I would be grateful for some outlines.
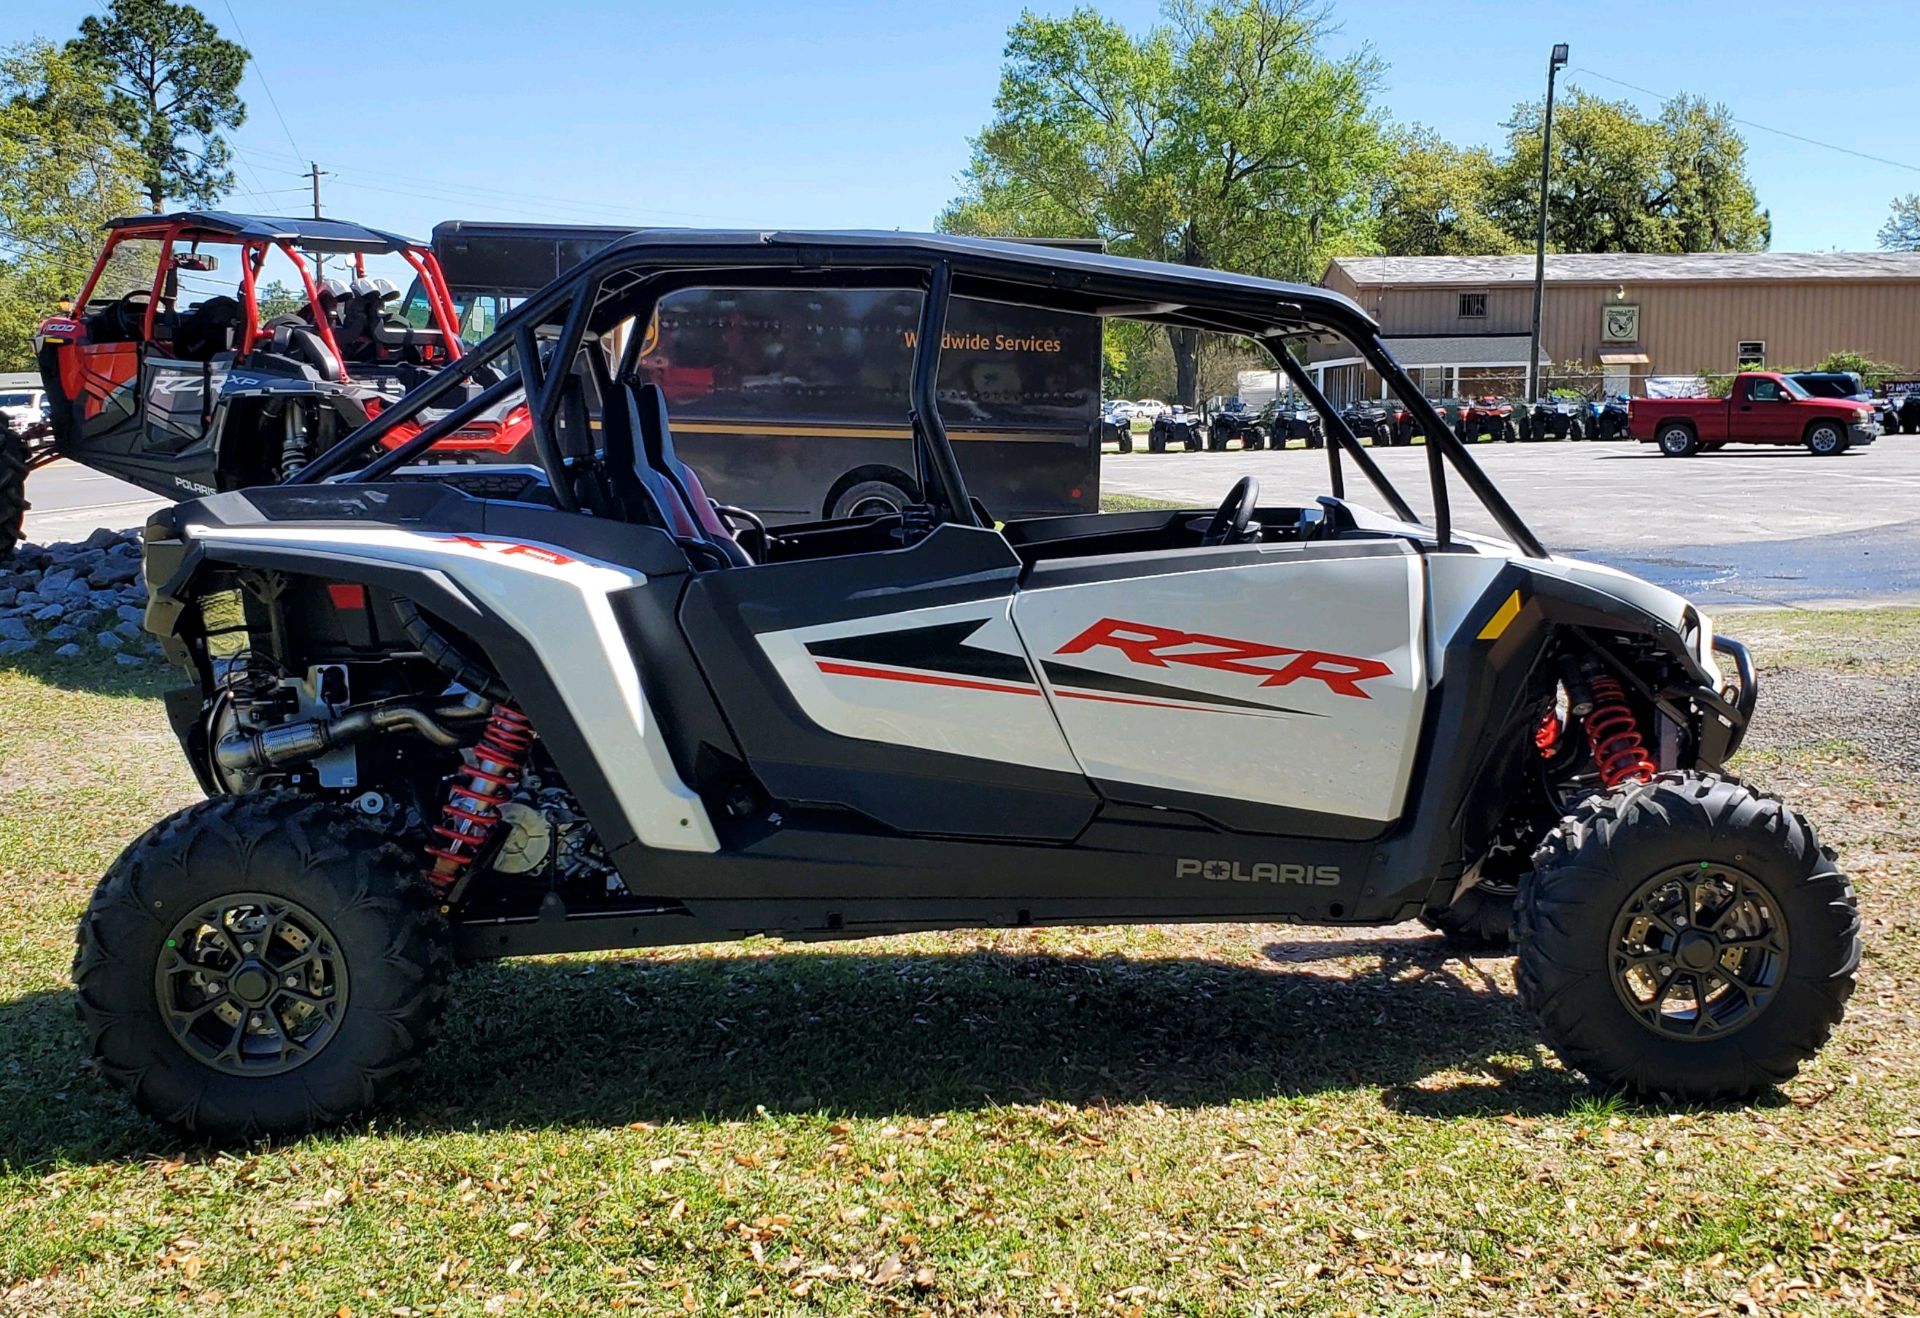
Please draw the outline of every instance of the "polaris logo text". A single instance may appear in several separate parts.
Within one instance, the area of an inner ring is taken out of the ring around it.
[[[1096,647],[1112,648],[1135,664],[1160,668],[1175,664],[1261,678],[1260,687],[1285,686],[1304,680],[1321,682],[1334,694],[1361,699],[1371,698],[1359,683],[1392,674],[1391,666],[1377,659],[1247,641],[1107,618],[1101,620],[1059,648],[1058,654],[1080,654]],[[1269,667],[1249,660],[1286,658],[1283,664]]]
[[[1290,863],[1257,862],[1217,859],[1179,858],[1176,862],[1176,878],[1200,878],[1213,881],[1232,882],[1291,884],[1309,886],[1337,886],[1341,880],[1339,867],[1334,865],[1306,865]]]

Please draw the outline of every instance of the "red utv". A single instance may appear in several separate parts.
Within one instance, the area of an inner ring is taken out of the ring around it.
[[[409,239],[345,221],[271,217],[208,211],[129,217],[109,222],[105,246],[71,309],[43,320],[35,336],[36,356],[48,398],[49,422],[17,433],[0,432],[0,553],[17,540],[27,471],[64,456],[167,497],[191,497],[280,480],[461,354],[458,317],[431,249]],[[509,454],[528,430],[524,418],[506,414],[470,424],[435,453],[442,461],[470,448],[495,459]],[[425,294],[424,325],[393,313],[394,285],[368,276],[367,257],[402,257]],[[262,316],[263,273],[270,257],[297,282],[298,309]],[[318,259],[333,259],[349,280],[322,278]]]

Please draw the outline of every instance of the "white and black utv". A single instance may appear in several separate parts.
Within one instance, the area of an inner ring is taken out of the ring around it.
[[[1860,950],[1854,893],[1802,817],[1720,773],[1745,731],[1757,692],[1745,652],[1683,599],[1618,572],[1548,555],[1394,361],[1356,305],[1324,290],[1097,255],[943,236],[641,232],[612,244],[504,318],[496,335],[281,484],[187,502],[147,526],[148,625],[192,681],[168,700],[176,731],[211,799],[163,820],[128,848],[101,883],[78,932],[77,995],[98,1063],[157,1118],[216,1136],[301,1129],[381,1100],[427,1048],[459,960],[775,935],[819,939],[971,926],[1273,920],[1352,925],[1423,919],[1459,938],[1517,941],[1520,987],[1550,1045],[1600,1085],[1692,1100],[1743,1095],[1792,1075],[1840,1019]],[[956,297],[1237,333],[1261,343],[1319,413],[1329,439],[1326,496],[1271,504],[1244,478],[1216,508],[997,522],[969,493],[934,390],[946,311]],[[716,506],[677,455],[664,395],[604,343],[674,290],[701,287],[907,289],[921,300],[918,334],[867,368],[895,388],[926,504],[872,516],[764,529],[750,511]],[[1289,342],[1339,334],[1398,392],[1426,435],[1431,517],[1418,517],[1300,368]],[[523,386],[544,481],[533,499],[494,501],[406,473],[436,443]],[[1463,486],[1504,537],[1462,535],[1449,502]],[[1382,508],[1348,498],[1356,473]]]

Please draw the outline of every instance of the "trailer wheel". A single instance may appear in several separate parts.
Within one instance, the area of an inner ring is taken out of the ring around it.
[[[452,961],[449,931],[418,871],[417,856],[344,806],[293,795],[255,793],[200,802],[165,819],[124,850],[98,886],[79,927],[73,973],[80,1017],[101,1072],[128,1091],[139,1108],[159,1120],[215,1140],[294,1132],[332,1123],[381,1100],[419,1059],[442,1019]]]
[[[1516,920],[1518,988],[1554,1051],[1600,1086],[1701,1102],[1744,1097],[1789,1079],[1821,1047],[1843,1015],[1861,953],[1857,903],[1852,886],[1802,815],[1728,777],[1698,772],[1671,772],[1588,799],[1554,829],[1535,854],[1533,873],[1521,881]]]
[[[912,478],[892,468],[880,466],[858,468],[843,475],[830,491],[824,505],[824,515],[831,520],[885,515],[898,513],[915,502]]]
[[[1655,434],[1655,442],[1661,453],[1669,457],[1683,457],[1692,456],[1700,450],[1700,444],[1694,431],[1683,423],[1671,422],[1662,425]]]
[[[1848,438],[1836,422],[1820,421],[1810,427],[1805,436],[1805,443],[1810,452],[1817,456],[1837,456],[1847,451],[1850,446]]]
[[[6,559],[24,536],[24,516],[29,507],[24,493],[28,470],[26,444],[6,418],[0,415],[0,560]]]

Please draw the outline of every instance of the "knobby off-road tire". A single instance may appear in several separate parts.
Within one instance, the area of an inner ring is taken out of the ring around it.
[[[24,535],[24,517],[29,505],[24,494],[28,471],[26,444],[7,419],[0,416],[0,562],[9,557]]]
[[[383,1100],[419,1059],[442,1019],[452,961],[450,934],[410,852],[341,806],[285,794],[255,794],[204,801],[163,820],[125,850],[98,886],[78,929],[74,976],[79,1013],[100,1071],[127,1090],[141,1111],[192,1134],[221,1141],[301,1131],[332,1123]],[[206,966],[222,991],[208,992]]]
[[[1855,892],[1802,815],[1728,777],[1669,771],[1652,782],[1589,798],[1553,830],[1535,853],[1533,873],[1521,883],[1515,923],[1520,994],[1558,1056],[1604,1088],[1703,1102],[1744,1097],[1788,1079],[1821,1047],[1843,1015],[1861,953]]]

